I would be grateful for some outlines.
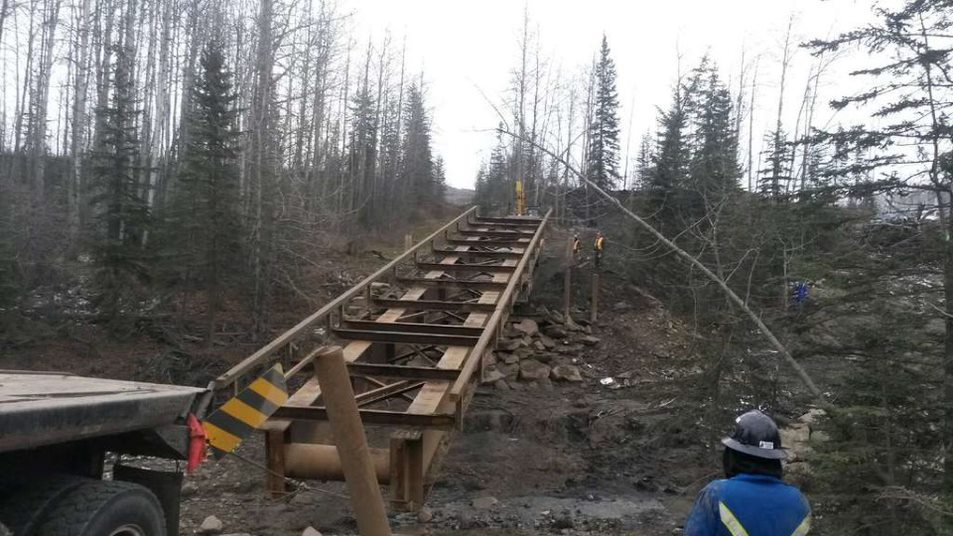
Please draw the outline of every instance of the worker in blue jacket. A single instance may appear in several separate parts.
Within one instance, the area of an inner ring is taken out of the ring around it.
[[[725,447],[723,458],[726,479],[712,481],[700,492],[684,528],[684,536],[804,536],[810,529],[810,508],[808,502],[798,489],[783,482],[781,460],[785,457],[778,428],[773,419],[754,409],[736,418],[736,428],[732,436],[721,441]]]

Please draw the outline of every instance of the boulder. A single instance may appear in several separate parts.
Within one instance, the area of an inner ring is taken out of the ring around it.
[[[539,328],[537,323],[533,320],[528,318],[524,318],[519,322],[513,324],[513,328],[518,331],[529,337],[535,336],[539,332]]]
[[[486,497],[481,497],[473,499],[471,504],[473,508],[483,510],[492,508],[500,503],[496,498],[491,496]]]
[[[212,535],[221,534],[223,527],[223,523],[216,516],[212,515],[205,518],[201,524],[198,533]]]
[[[502,380],[497,381],[494,385],[495,388],[502,391],[506,391],[511,390],[511,388],[509,384],[505,379],[500,379]]]
[[[515,338],[513,339],[505,339],[499,343],[499,349],[506,352],[512,352],[520,348],[521,344],[521,338]]]
[[[493,384],[499,381],[504,379],[506,375],[498,370],[494,367],[489,367],[484,371],[482,383],[487,384]]]
[[[544,348],[550,350],[556,347],[555,341],[550,337],[544,334],[540,334],[539,338],[539,342],[543,345]]]
[[[556,381],[575,382],[582,382],[583,380],[579,368],[572,365],[556,365],[551,370],[551,378]]]
[[[546,346],[539,340],[535,340],[537,341],[534,341],[532,346],[534,350],[539,351],[537,352],[542,352],[546,350]]]
[[[548,366],[536,360],[530,359],[526,359],[521,362],[519,366],[520,371],[519,374],[521,380],[528,381],[532,381],[545,379],[549,378],[551,370]]]
[[[566,329],[560,326],[556,325],[550,325],[545,328],[544,331],[545,334],[552,338],[559,339],[565,339],[568,335]]]
[[[434,516],[432,511],[428,507],[424,507],[418,511],[417,516],[417,521],[420,523],[427,523],[431,522]]]
[[[813,408],[798,418],[799,422],[809,425],[813,425],[819,418],[826,416],[826,412],[822,409],[818,408]]]
[[[519,358],[517,355],[513,354],[505,354],[505,356],[502,360],[503,363],[509,365],[516,364],[519,362]]]
[[[313,527],[309,526],[302,531],[302,536],[322,536],[322,533]]]
[[[504,375],[506,379],[511,380],[516,380],[519,375],[520,371],[520,366],[517,364],[507,364],[496,367]]]
[[[529,348],[520,348],[514,352],[518,359],[524,359],[529,357],[533,355],[534,351]]]
[[[589,335],[587,335],[580,340],[582,343],[588,346],[594,346],[600,343],[602,339]]]

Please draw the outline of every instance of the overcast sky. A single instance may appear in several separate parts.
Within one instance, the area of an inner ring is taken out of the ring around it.
[[[760,54],[758,105],[754,115],[756,136],[773,124],[777,105],[779,63],[784,35],[790,15],[795,15],[795,33],[797,40],[829,36],[870,18],[871,1],[851,0],[528,0],[532,29],[538,32],[544,57],[567,76],[581,73],[597,51],[602,34],[606,33],[619,75],[620,118],[623,129],[621,142],[624,151],[631,121],[633,155],[643,132],[655,126],[656,106],[667,105],[677,70],[677,51],[681,51],[683,70],[689,70],[706,51],[718,63],[725,79],[737,79],[743,47],[750,58]],[[350,0],[348,6],[354,8],[357,36],[381,37],[388,30],[398,39],[406,34],[409,70],[423,69],[434,120],[435,151],[446,159],[449,183],[458,187],[472,187],[480,163],[495,141],[489,132],[499,120],[483,94],[500,104],[517,61],[524,5],[520,0]],[[786,98],[792,126],[812,61],[806,50],[798,50],[795,57]],[[823,80],[822,101],[841,95],[846,83],[842,70],[835,70]],[[820,124],[828,120],[830,111],[820,112]]]

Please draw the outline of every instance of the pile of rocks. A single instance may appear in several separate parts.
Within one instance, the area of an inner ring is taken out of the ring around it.
[[[826,433],[816,428],[816,422],[826,416],[824,410],[815,408],[809,411],[787,426],[780,430],[782,443],[788,453],[785,465],[785,476],[787,480],[803,488],[808,488],[813,482],[813,472],[810,463],[814,448],[817,444],[826,442],[830,439]]]
[[[519,389],[523,387],[551,387],[552,381],[563,382],[583,382],[583,377],[578,364],[578,356],[588,346],[596,346],[601,340],[591,335],[591,327],[564,318],[560,313],[542,310],[540,323],[530,318],[511,319],[487,364],[483,378],[484,384],[491,384],[500,389]]]

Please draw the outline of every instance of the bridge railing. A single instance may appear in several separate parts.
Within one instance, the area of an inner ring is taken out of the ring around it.
[[[429,245],[434,249],[433,242],[454,227],[465,221],[476,212],[477,208],[472,207],[408,249],[400,255],[277,337],[211,382],[208,387],[210,391],[217,392],[231,389],[237,393],[247,379],[256,377],[279,360],[291,366],[284,375],[289,378],[307,366],[318,354],[323,346],[323,336],[316,332],[317,327],[324,323],[330,325],[333,315],[337,314],[343,319],[342,309],[352,300],[363,295],[366,301],[370,302],[370,293],[372,284],[388,278],[394,278],[397,267],[402,263],[413,258],[421,249]]]

